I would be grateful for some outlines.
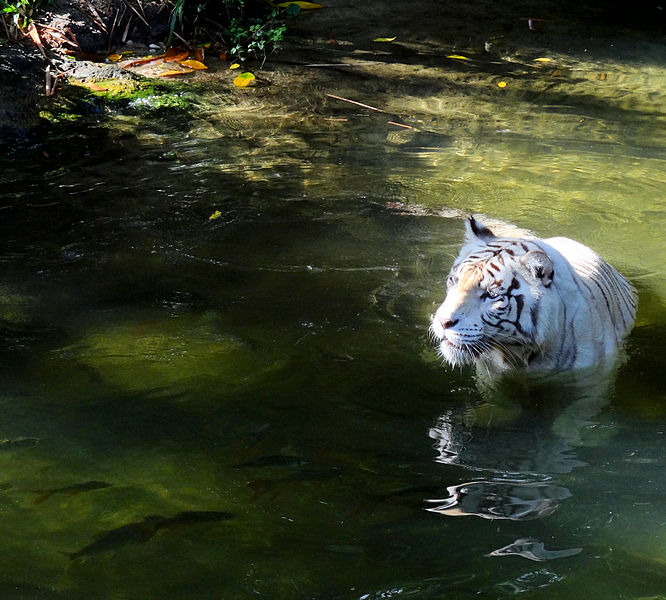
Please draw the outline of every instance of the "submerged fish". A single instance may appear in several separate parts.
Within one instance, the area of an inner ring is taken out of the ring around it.
[[[309,464],[310,461],[302,457],[291,455],[271,455],[269,456],[265,456],[243,463],[235,465],[235,468],[274,468],[297,467]]]
[[[395,498],[409,497],[414,495],[418,496],[424,494],[431,495],[441,490],[442,486],[441,482],[432,484],[418,485],[407,485],[399,487],[383,492],[369,492],[365,494],[368,498],[380,501],[383,500],[389,500]]]
[[[141,521],[124,525],[98,534],[92,542],[79,550],[68,554],[70,560],[84,557],[116,549],[126,545],[144,543],[151,539],[160,529],[171,529],[182,526],[195,525],[200,523],[221,521],[233,518],[230,513],[219,511],[183,511],[172,517],[164,517],[160,515],[149,515]]]
[[[110,487],[112,484],[101,481],[93,481],[95,480],[58,488],[36,490],[32,490],[37,496],[34,501],[35,505],[41,504],[56,494],[65,494],[68,498],[84,492]]]
[[[286,476],[267,479],[258,479],[247,483],[248,487],[254,490],[253,502],[257,500],[271,490],[274,496],[281,488],[296,485],[301,482],[327,481],[336,478],[341,478],[342,472],[336,467],[329,469],[309,469],[292,472]]]
[[[94,554],[100,553],[130,544],[134,544],[146,542],[155,535],[159,528],[159,523],[164,520],[164,517],[157,515],[146,516],[142,521],[124,525],[114,529],[103,532],[95,536],[94,541],[77,551],[67,554],[71,560]]]
[[[10,450],[20,448],[31,447],[36,446],[40,442],[39,438],[25,437],[26,438],[4,439],[0,439],[0,450]]]

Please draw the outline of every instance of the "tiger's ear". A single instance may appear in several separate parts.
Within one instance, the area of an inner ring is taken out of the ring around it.
[[[553,281],[554,273],[553,263],[549,256],[542,250],[531,250],[519,258],[520,262],[533,280],[540,281],[545,287],[549,287]]]
[[[473,216],[469,216],[466,225],[466,242],[482,241],[487,242],[496,238],[493,232],[478,221]]]

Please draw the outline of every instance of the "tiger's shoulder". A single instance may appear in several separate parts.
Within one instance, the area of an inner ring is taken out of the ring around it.
[[[575,275],[573,279],[576,285],[576,290],[583,301],[596,307],[597,312],[604,314],[614,333],[616,343],[620,344],[634,325],[637,305],[637,291],[627,278],[600,256],[596,251],[577,241],[564,237],[555,237],[542,240],[542,247],[550,249],[550,255],[554,256],[556,252],[562,256]]]

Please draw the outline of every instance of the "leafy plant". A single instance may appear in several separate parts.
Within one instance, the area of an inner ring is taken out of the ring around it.
[[[228,48],[229,54],[238,60],[243,61],[251,55],[265,60],[268,54],[277,49],[283,40],[286,30],[283,16],[280,11],[266,0],[173,0],[173,5],[170,22],[170,39],[175,35],[200,37],[210,39],[217,39]]]
[[[15,40],[19,38],[19,32],[31,22],[31,18],[34,11],[38,6],[44,3],[43,0],[0,0],[0,18],[7,38],[11,40]]]
[[[245,23],[235,17],[231,22],[228,35],[231,55],[242,61],[246,59],[249,52],[257,58],[263,56],[264,60],[269,52],[277,49],[283,40],[286,29],[284,22],[280,21],[278,11],[274,10],[263,18],[248,19]]]

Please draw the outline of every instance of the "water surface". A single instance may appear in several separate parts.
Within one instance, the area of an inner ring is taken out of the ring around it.
[[[601,79],[598,64],[581,62],[567,98],[483,88],[451,96],[428,93],[421,80],[391,107],[413,130],[391,126],[386,116],[329,100],[306,111],[300,103],[279,106],[263,97],[220,103],[221,81],[201,98],[201,113],[187,118],[146,118],[130,110],[46,144],[27,157],[4,162],[0,203],[3,275],[0,281],[0,471],[0,589],[5,598],[473,598],[656,598],[666,591],[663,346],[666,287],[662,273],[666,152],[663,98],[654,95],[666,79],[661,65],[605,65]],[[627,361],[601,394],[588,396],[567,383],[488,396],[478,389],[471,372],[441,366],[427,337],[428,318],[442,298],[443,282],[461,240],[466,212],[485,214],[546,235],[567,235],[595,248],[633,280],[641,295],[638,324],[627,345]],[[603,101],[590,101],[593,87],[607,87]]]

